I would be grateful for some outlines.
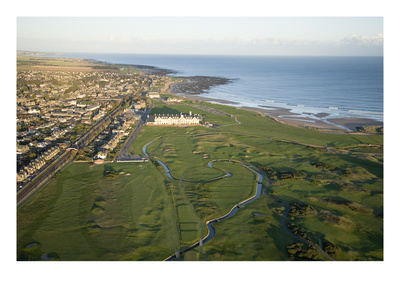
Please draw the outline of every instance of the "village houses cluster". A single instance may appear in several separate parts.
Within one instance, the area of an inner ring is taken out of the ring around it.
[[[97,153],[93,158],[96,160],[99,159],[103,160],[107,158],[108,154],[116,148],[118,144],[122,142],[129,134],[133,124],[140,119],[141,115],[133,113],[134,108],[130,109],[125,109],[123,113],[121,114],[100,134],[97,137],[94,141],[94,144],[99,151]],[[141,108],[145,108],[145,101],[140,101],[141,104],[139,104]]]
[[[60,147],[56,146],[49,149],[44,152],[38,157],[32,161],[26,166],[22,167],[17,174],[17,181],[23,181],[29,177],[31,175],[38,171],[44,166],[45,166],[47,161],[51,160],[54,157],[60,152]]]
[[[123,74],[112,72],[84,72],[18,71],[17,77],[17,182],[26,181],[64,149],[69,146],[92,125],[99,121],[124,98],[128,98],[142,90],[144,86],[149,84],[149,77],[139,74]],[[102,151],[110,151],[127,131],[117,133],[119,127],[126,129],[129,123],[135,118],[128,113],[125,120],[118,120],[118,124],[114,130],[115,136],[103,146]],[[135,110],[146,106],[145,101],[138,100],[134,105]]]

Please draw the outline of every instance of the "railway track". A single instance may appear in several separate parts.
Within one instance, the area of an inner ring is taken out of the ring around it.
[[[21,206],[37,191],[46,183],[66,164],[74,158],[77,152],[76,150],[67,150],[52,163],[43,170],[30,182],[17,192],[17,209]]]

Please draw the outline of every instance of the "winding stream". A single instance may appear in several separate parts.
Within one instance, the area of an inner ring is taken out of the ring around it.
[[[220,217],[207,221],[206,224],[208,229],[208,233],[206,237],[195,243],[187,248],[180,250],[179,255],[198,246],[207,242],[212,239],[215,235],[215,228],[213,225],[214,223],[223,221],[234,216],[241,207],[251,202],[260,197],[262,191],[262,187],[263,175],[256,171],[250,167],[239,161],[224,159],[220,160],[214,160],[209,163],[207,167],[213,168],[214,162],[219,161],[223,161],[240,164],[248,169],[258,175],[257,184],[257,189],[255,195],[233,206],[230,211],[226,214]],[[171,173],[168,167],[162,161],[157,158],[153,157],[165,170],[168,177],[171,179],[197,183],[200,182],[210,182],[218,180],[225,178],[230,177],[232,174],[223,170],[227,174],[217,178],[204,181],[194,181],[175,178]],[[160,138],[160,137],[150,142],[143,147],[143,151],[146,156],[150,157],[146,151],[148,146]],[[169,257],[164,260],[169,261],[177,258],[177,254],[174,254]]]

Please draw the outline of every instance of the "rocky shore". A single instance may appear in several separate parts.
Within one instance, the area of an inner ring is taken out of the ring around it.
[[[180,79],[183,81],[172,84],[169,88],[169,93],[183,95],[198,95],[207,92],[210,88],[214,86],[227,84],[232,82],[232,79],[224,78],[220,77],[206,76],[173,76],[178,73],[173,70],[161,68],[145,65],[129,65],[143,72],[144,74],[149,75],[172,76]]]
[[[193,76],[189,77],[177,77],[183,80],[182,81],[173,85],[170,90],[172,94],[198,95],[207,92],[210,88],[214,86],[227,84],[233,81],[230,79],[220,77],[202,76]]]
[[[166,76],[176,74],[177,72],[173,70],[155,67],[154,66],[142,65],[130,65],[130,66],[139,70],[143,72],[144,74],[149,75],[155,75]]]

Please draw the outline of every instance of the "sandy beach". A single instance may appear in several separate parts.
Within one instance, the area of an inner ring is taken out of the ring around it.
[[[330,122],[344,126],[351,129],[355,131],[356,127],[365,126],[383,126],[383,122],[377,121],[372,119],[364,118],[335,118],[333,119],[328,119]]]

